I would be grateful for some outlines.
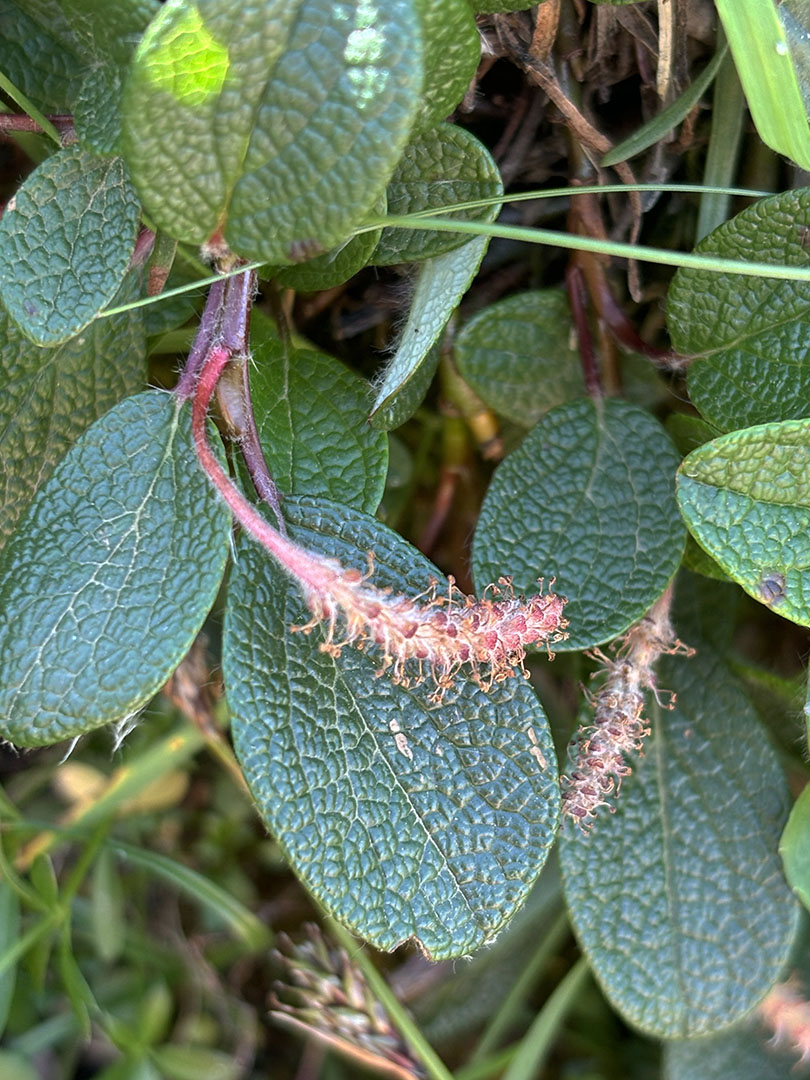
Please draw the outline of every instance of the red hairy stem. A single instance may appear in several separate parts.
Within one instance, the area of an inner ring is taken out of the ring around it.
[[[174,393],[183,401],[194,395],[199,373],[217,349],[225,349],[227,357],[214,384],[214,388],[229,361],[236,361],[240,369],[235,386],[232,380],[227,387],[227,400],[221,402],[241,451],[256,492],[273,510],[280,532],[287,533],[281,510],[281,496],[271,476],[260,444],[251,402],[247,363],[249,354],[249,318],[257,281],[255,271],[248,271],[213,283],[209,292],[198,331]]]
[[[220,326],[225,292],[226,278],[213,283],[209,290],[201,318],[200,325],[185,365],[174,391],[179,400],[184,401],[191,397],[194,392],[198,374],[217,338]]]
[[[338,561],[304,549],[272,527],[238,490],[217,460],[207,441],[205,427],[208,406],[219,379],[230,359],[230,352],[223,344],[212,347],[200,373],[193,404],[192,425],[195,446],[204,469],[241,526],[270,553],[298,584],[313,618],[306,626],[294,628],[308,633],[321,622],[326,625],[326,640],[319,648],[336,657],[346,645],[374,645],[383,655],[378,675],[389,670],[394,681],[405,686],[423,680],[426,667],[436,684],[435,701],[454,685],[454,676],[466,664],[474,681],[486,689],[524,670],[526,646],[543,643],[550,652],[551,645],[565,637],[564,596],[535,594],[526,600],[514,596],[507,578],[490,588],[495,598],[478,600],[455,591],[452,579],[447,596],[436,595],[437,582],[432,581],[425,600],[392,594],[366,583],[370,574],[343,567]],[[340,625],[343,637],[337,642],[334,635]]]

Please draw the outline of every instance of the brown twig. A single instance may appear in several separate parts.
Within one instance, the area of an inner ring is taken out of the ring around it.
[[[569,303],[576,332],[585,385],[588,393],[594,400],[604,396],[604,392],[594,350],[587,318],[584,281],[581,269],[575,262],[570,262],[566,269],[565,276]]]
[[[43,128],[27,114],[7,113],[0,113],[0,135],[18,132],[44,133]],[[66,114],[48,115],[47,118],[62,136],[73,130],[73,116]]]

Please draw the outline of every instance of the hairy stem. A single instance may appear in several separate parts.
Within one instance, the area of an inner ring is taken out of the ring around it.
[[[211,393],[230,362],[234,363],[234,372],[237,378],[223,382],[222,406],[234,438],[240,447],[246,466],[257,493],[273,510],[281,534],[287,533],[281,510],[281,496],[271,476],[260,444],[251,402],[248,372],[250,311],[256,287],[256,271],[247,271],[216,282],[211,287],[202,315],[200,327],[175,391],[180,400],[186,400],[194,394],[203,367],[211,363],[212,356],[224,350],[227,355],[214,382]]]
[[[174,391],[179,400],[184,401],[193,395],[198,375],[217,339],[219,332],[227,279],[220,279],[211,285],[202,314],[199,328],[185,365]]]

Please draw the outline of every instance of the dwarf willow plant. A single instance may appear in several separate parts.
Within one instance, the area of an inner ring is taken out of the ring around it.
[[[652,408],[648,359],[628,358],[624,395],[605,396],[596,370],[572,346],[564,290],[536,289],[490,304],[443,341],[462,380],[524,436],[494,471],[471,544],[476,596],[465,594],[377,516],[388,472],[389,434],[419,408],[438,365],[438,345],[494,234],[628,254],[622,245],[493,225],[504,192],[490,152],[466,129],[447,122],[479,64],[480,39],[469,0],[270,0],[245,6],[222,0],[20,0],[0,14],[0,68],[6,93],[52,137],[48,152],[4,208],[0,231],[3,516],[0,520],[0,735],[18,747],[47,746],[109,724],[125,732],[187,654],[219,595],[225,620],[221,660],[234,749],[259,812],[307,889],[330,915],[383,950],[413,939],[431,959],[469,955],[494,940],[524,903],[558,836],[566,899],[579,941],[607,997],[632,1025],[671,1043],[672,1075],[687,1077],[690,1039],[722,1032],[747,1017],[783,974],[798,914],[777,849],[790,807],[782,767],[728,654],[734,603],[741,589],[789,621],[810,626],[810,255],[810,188],[765,197],[712,232],[691,255],[636,252],[680,267],[666,301],[673,352],[655,359],[687,373],[690,408],[663,424]],[[407,314],[383,372],[372,385],[252,309],[259,281],[309,293],[342,284],[364,267],[415,264]],[[526,677],[558,652],[595,655],[603,671],[584,701],[561,784],[547,715]],[[175,389],[146,389],[147,338],[186,323],[182,277],[211,288]],[[808,899],[810,804],[799,800],[782,848],[792,884]],[[207,417],[216,397],[220,429]]]

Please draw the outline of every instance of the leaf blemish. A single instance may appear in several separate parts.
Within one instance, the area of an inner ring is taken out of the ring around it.
[[[757,587],[761,600],[770,607],[778,607],[786,598],[786,580],[783,573],[775,571],[766,573],[760,580]]]
[[[534,728],[530,726],[527,731],[528,736],[530,743],[530,753],[537,762],[541,769],[545,769],[548,763],[540,748]]]
[[[409,760],[413,760],[413,753],[410,747],[406,736],[402,732],[399,724],[396,719],[392,719],[389,723],[389,729],[394,736],[394,741],[398,751]]]

